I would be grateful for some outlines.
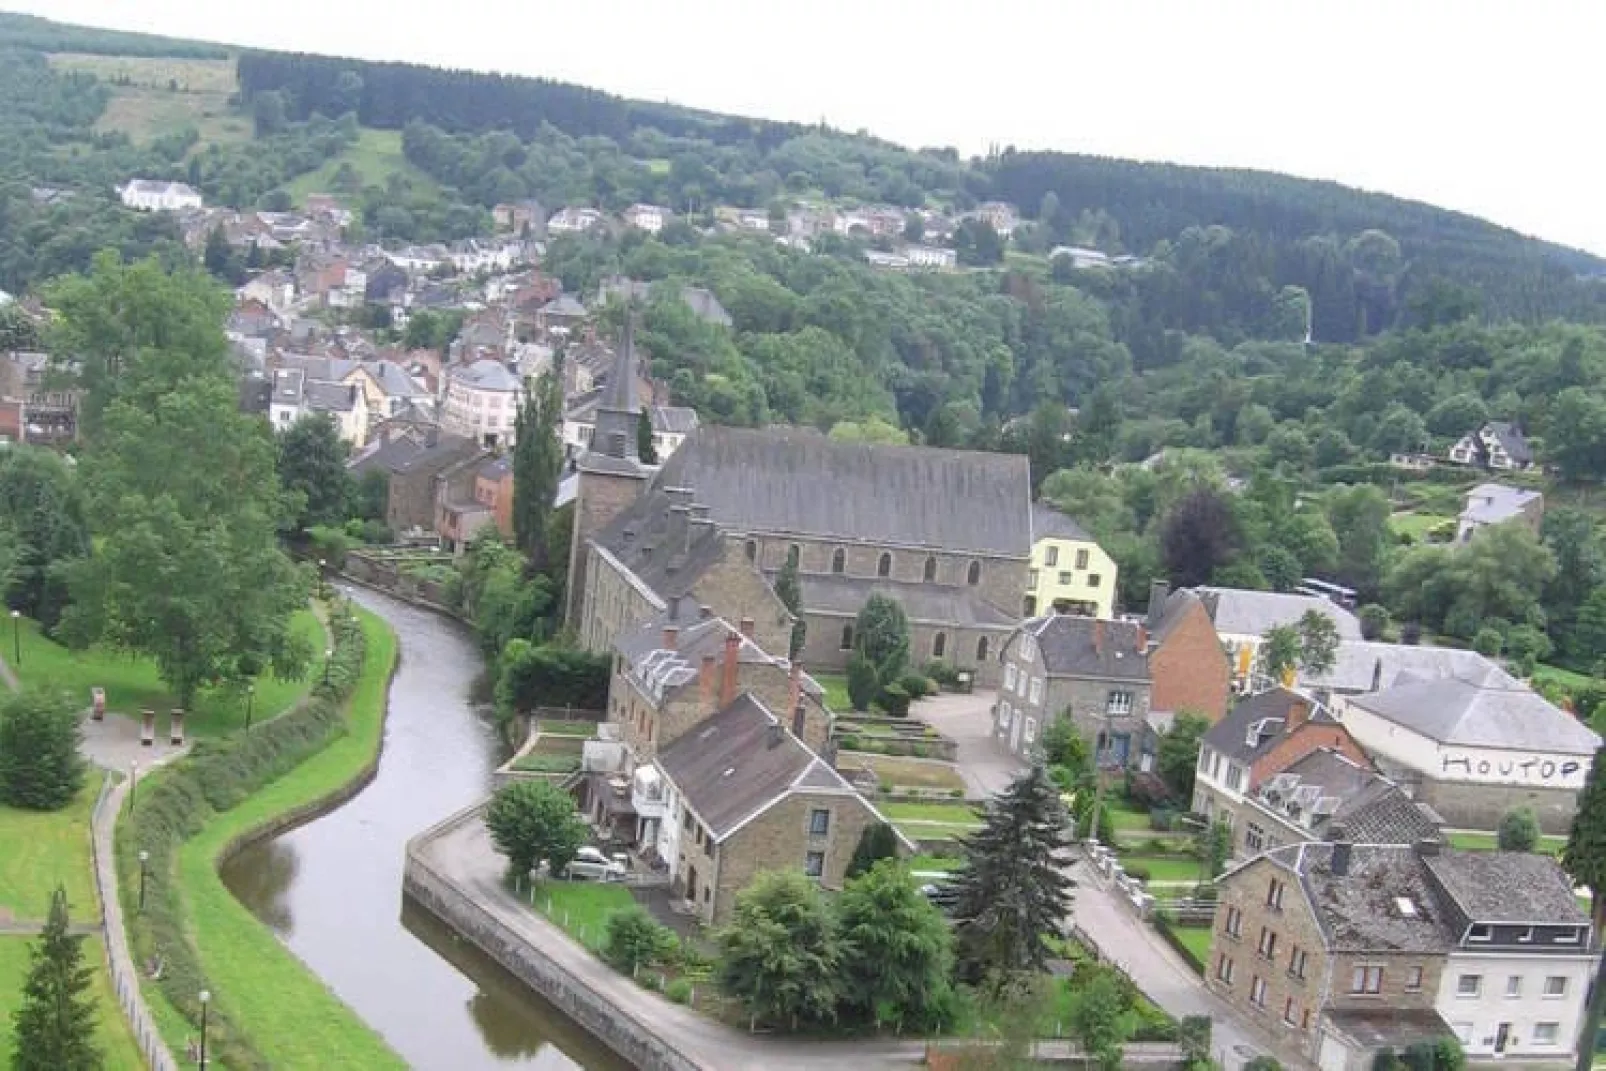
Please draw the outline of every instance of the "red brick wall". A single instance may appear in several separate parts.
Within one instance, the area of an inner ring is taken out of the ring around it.
[[[1281,772],[1298,760],[1320,748],[1328,748],[1339,751],[1366,768],[1371,768],[1370,760],[1346,729],[1339,724],[1306,722],[1294,731],[1283,736],[1253,764],[1250,770],[1248,787],[1251,792],[1258,788],[1263,781]]]
[[[1230,665],[1219,638],[1202,605],[1195,603],[1187,608],[1183,618],[1170,632],[1163,643],[1151,653],[1149,661],[1152,680],[1151,709],[1176,712],[1187,711],[1205,715],[1214,723],[1226,713],[1230,688]]]

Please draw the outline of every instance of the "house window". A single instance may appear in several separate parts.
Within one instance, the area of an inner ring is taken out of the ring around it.
[[[1463,974],[1458,977],[1457,984],[1457,997],[1478,997],[1481,993],[1481,985],[1482,979],[1481,975]]]
[[[1311,1011],[1308,1007],[1303,1010],[1301,1017],[1300,1029],[1306,1031],[1310,1030],[1311,1018]]]
[[[1025,597],[1023,604],[1023,617],[1030,618],[1036,616],[1037,601],[1035,596],[1029,595]]]
[[[792,544],[788,546],[787,557],[787,563],[795,568],[798,565],[800,560],[800,547],[796,544]]]
[[[1568,979],[1564,976],[1548,976],[1545,981],[1543,992],[1544,998],[1560,998],[1566,995],[1568,987]]]
[[[1016,686],[1017,678],[1017,668],[1013,663],[1006,665],[1004,686],[1006,690],[1014,691]]]
[[[1058,560],[1058,547],[1051,545],[1046,548],[1044,563],[1046,567],[1053,567],[1057,566]]]
[[[757,546],[756,541],[748,540],[745,545],[745,554],[748,561],[752,562],[756,560],[757,550]]]
[[[840,645],[840,650],[850,650],[853,645],[853,626],[851,625],[844,625],[841,632]]]
[[[890,553],[883,552],[878,560],[877,575],[883,578],[890,576],[892,568],[892,557]]]
[[[1305,979],[1308,961],[1308,953],[1304,950],[1295,947],[1291,953],[1290,957],[1289,974],[1299,979]]]
[[[1266,927],[1262,927],[1262,931],[1260,937],[1257,950],[1261,957],[1268,960],[1274,959],[1277,940],[1277,934]]]
[[[1076,552],[1074,568],[1080,570],[1084,570],[1088,568],[1089,556],[1089,552],[1087,548],[1079,548]]]
[[[1522,991],[1522,976],[1508,976],[1506,990],[1506,998],[1520,998]]]
[[[1223,954],[1219,956],[1216,971],[1216,978],[1226,984],[1231,985],[1233,976],[1234,964],[1232,959]]]
[[[980,662],[984,662],[988,659],[989,645],[988,637],[983,636],[978,639],[976,647],[976,661]]]
[[[1013,712],[1011,706],[1007,701],[1000,704],[999,713],[999,720],[1002,728],[1007,729],[1011,726],[1012,722]]]
[[[937,577],[937,561],[934,556],[928,556],[925,562],[923,572],[923,577],[924,581],[929,583],[935,581]]]
[[[1381,991],[1383,971],[1382,966],[1356,966],[1353,972],[1351,994],[1377,994]]]
[[[967,583],[971,586],[979,585],[981,573],[981,565],[979,561],[973,560],[969,564],[967,574]]]
[[[1252,1005],[1264,1009],[1265,1005],[1267,988],[1266,981],[1257,975],[1252,978],[1249,998]]]
[[[1296,1008],[1295,1001],[1291,997],[1286,1000],[1283,1016],[1284,1021],[1287,1025],[1294,1026],[1296,1022]]]
[[[1242,791],[1244,772],[1242,767],[1235,763],[1229,763],[1227,768],[1226,783],[1228,788],[1235,792]]]
[[[837,548],[833,552],[831,563],[831,570],[833,574],[842,574],[845,569],[845,550],[841,548]]]
[[[946,634],[942,632],[937,632],[933,638],[932,651],[932,657],[935,659],[940,659],[944,656],[946,647]]]
[[[1132,693],[1127,691],[1113,691],[1107,694],[1107,713],[1111,715],[1126,715],[1131,713],[1133,702]]]
[[[1491,926],[1480,924],[1471,926],[1468,939],[1473,942],[1489,942],[1492,938],[1492,933]]]
[[[1096,588],[1100,587],[1101,581],[1101,574],[1088,574],[1087,586],[1090,588]]]
[[[817,878],[823,876],[825,856],[824,852],[818,851],[808,851],[805,858],[805,874],[810,877]]]
[[[1038,586],[1040,577],[1038,569],[1032,568],[1028,570],[1028,587],[1034,589]]]
[[[1555,1022],[1542,1022],[1535,1025],[1533,1036],[1533,1044],[1537,1046],[1552,1046],[1556,1044],[1559,1036],[1559,1024]]]
[[[1061,570],[1058,574],[1058,581],[1061,586],[1068,586],[1074,583],[1074,573]]]
[[[1231,937],[1241,938],[1242,914],[1241,910],[1235,907],[1228,907],[1224,927],[1224,932]]]
[[[1419,966],[1414,966],[1407,969],[1405,988],[1406,992],[1416,992],[1421,990],[1423,982],[1423,968]]]
[[[1042,701],[1043,687],[1043,679],[1035,677],[1030,681],[1030,701],[1034,704],[1038,704]]]
[[[1025,720],[1023,734],[1023,738],[1026,743],[1031,743],[1035,741],[1037,720],[1028,716]]]
[[[1266,906],[1278,910],[1282,910],[1285,887],[1283,882],[1273,878],[1269,883]]]
[[[829,833],[830,811],[826,809],[813,809],[810,813],[809,832],[810,836],[825,836]]]
[[[1250,854],[1258,854],[1264,849],[1265,835],[1263,828],[1254,823],[1246,823],[1244,835],[1244,850]]]

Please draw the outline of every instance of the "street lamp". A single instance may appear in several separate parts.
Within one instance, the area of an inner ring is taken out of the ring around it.
[[[137,783],[139,766],[139,762],[136,758],[130,761],[131,774],[130,772],[130,779],[129,814],[133,813],[137,791]]]
[[[13,621],[14,645],[14,662],[19,669],[21,662],[20,653],[20,619],[21,615],[20,610],[13,609],[11,612],[11,617]]]
[[[211,996],[210,991],[202,989],[199,994],[199,999],[201,1006],[201,1030],[199,1056],[199,1067],[204,1071],[207,1064],[206,1048],[207,1040],[207,1028],[208,1008]]]
[[[326,558],[319,558],[319,576],[320,582],[319,586],[320,596],[326,600],[328,596],[327,565]]]
[[[254,682],[247,685],[247,708],[246,713],[245,728],[248,733],[251,729],[255,687]]]
[[[329,674],[330,662],[334,653],[332,647],[326,647],[324,664],[323,669],[323,683],[326,687],[329,682]]]
[[[149,854],[147,850],[142,850],[137,854],[140,866],[140,875],[138,901],[139,911],[143,912],[145,901],[147,873]]]

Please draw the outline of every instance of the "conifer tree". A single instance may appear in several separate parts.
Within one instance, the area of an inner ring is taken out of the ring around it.
[[[103,1066],[103,1054],[94,1046],[95,1014],[91,992],[92,974],[82,957],[81,938],[68,934],[69,918],[65,890],[59,885],[53,894],[46,928],[30,951],[31,965],[22,993],[22,1000],[14,1015],[15,1036],[12,1063],[13,1071],[95,1071]]]
[[[1591,893],[1597,939],[1606,916],[1606,747],[1596,751],[1584,788],[1579,796],[1577,809],[1561,859],[1562,865],[1575,882],[1588,888]],[[1599,968],[1581,1037],[1591,1039],[1595,1037],[1602,1017],[1603,1003],[1606,999],[1606,957]],[[1578,1068],[1587,1069],[1592,1065],[1594,1045],[1580,1045]]]
[[[966,862],[955,878],[958,951],[962,975],[973,982],[992,973],[1044,969],[1049,952],[1045,939],[1061,935],[1071,908],[1073,883],[1064,872],[1069,865],[1067,817],[1056,787],[1039,764],[1026,773],[987,806],[982,828],[965,839]]]
[[[794,618],[794,622],[790,639],[789,658],[796,659],[806,643],[807,624],[803,616],[800,586],[796,559],[789,556],[776,577],[774,588],[776,595]]]
[[[562,382],[559,369],[555,367],[533,382],[516,417],[515,442],[512,461],[514,482],[513,522],[515,543],[536,571],[544,572],[555,563],[549,561],[546,535],[548,518],[552,512],[562,468],[562,446],[559,436],[562,414]]]

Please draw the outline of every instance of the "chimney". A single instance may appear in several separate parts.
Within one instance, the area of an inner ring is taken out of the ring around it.
[[[699,620],[708,620],[711,616],[711,608],[705,604],[699,606]]]
[[[1311,712],[1311,704],[1309,700],[1303,697],[1294,697],[1285,716],[1284,734],[1292,733],[1308,720]]]
[[[715,695],[716,657],[712,654],[706,654],[702,657],[699,675],[699,686],[701,701],[705,707],[712,707]]]
[[[668,619],[672,622],[678,622],[682,596],[676,595],[670,597],[668,601]]]
[[[1353,845],[1347,841],[1336,841],[1332,846],[1330,864],[1330,871],[1335,876],[1342,877],[1348,875]]]
[[[1096,655],[1102,656],[1105,636],[1105,622],[1101,619],[1095,619],[1093,633],[1093,647]]]
[[[739,654],[742,643],[742,637],[734,632],[727,632],[725,642],[725,653],[720,692],[719,708],[724,709],[735,700],[737,686]]]
[[[777,747],[784,741],[785,733],[783,726],[777,721],[769,725],[767,737],[767,747],[772,748]]]
[[[1375,660],[1373,670],[1371,681],[1371,692],[1379,691],[1381,687],[1383,667],[1380,657]]]
[[[1147,627],[1142,624],[1138,624],[1137,629],[1135,648],[1138,654],[1142,655],[1148,651],[1149,643],[1149,636]]]
[[[662,637],[662,646],[664,650],[674,651],[677,647],[677,641],[679,629],[672,625],[668,625],[663,628]]]
[[[755,625],[754,619],[750,617],[744,617],[740,619],[740,631],[743,636],[750,640],[754,639]]]
[[[1415,853],[1420,857],[1424,858],[1438,856],[1443,848],[1438,840],[1424,839],[1416,842],[1415,847]]]
[[[1163,607],[1170,593],[1170,586],[1168,581],[1162,580],[1152,580],[1151,584],[1146,623],[1150,629],[1157,629],[1163,614]]]

